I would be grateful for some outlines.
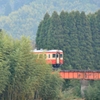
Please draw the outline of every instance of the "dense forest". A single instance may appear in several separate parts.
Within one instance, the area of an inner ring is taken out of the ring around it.
[[[61,68],[68,69],[78,69],[83,70],[81,69],[90,70],[95,69],[100,70],[100,32],[100,10],[92,14],[85,14],[85,12],[73,11],[69,13],[62,11],[59,15],[55,10],[51,16],[47,13],[45,14],[44,19],[40,22],[37,33],[36,41],[36,45],[39,50],[40,48],[47,49],[60,49],[64,51],[64,66]]]
[[[47,13],[45,15],[43,19],[40,23],[38,27],[38,29],[36,37],[36,45],[37,49],[41,49],[39,48],[46,49],[59,49],[63,50],[64,54],[64,64],[61,68],[61,69],[66,70],[100,70],[100,10],[92,14],[87,14],[84,12],[74,11],[68,12],[63,11],[59,14],[55,11],[53,12],[51,16]],[[100,92],[100,81],[89,81],[89,85],[85,91],[85,100],[99,100],[100,98],[99,94]],[[70,93],[67,96],[72,97],[72,96],[70,91],[72,90],[72,95],[73,93],[75,97],[76,96],[80,97],[80,85],[78,81],[76,80],[66,80],[64,88],[65,89]],[[73,100],[72,98],[68,100]],[[67,90],[71,90],[69,91]],[[66,98],[65,100],[67,100]]]
[[[30,36],[32,40],[34,40],[36,36],[37,28],[39,23],[42,19],[45,13],[48,12],[50,14],[52,14],[53,11],[57,11],[59,13],[63,10],[64,10],[69,12],[73,10],[75,11],[77,10],[81,11],[85,11],[87,13],[92,13],[96,11],[100,8],[100,1],[98,0],[0,0],[0,28],[5,30],[9,34],[13,36],[15,38],[21,38],[19,37],[23,35],[28,36]]]
[[[33,54],[29,51],[32,49],[31,43],[29,38],[23,37],[20,40],[14,39],[10,36],[8,36],[5,32],[0,30],[0,100],[77,100],[83,100],[81,96],[80,85],[80,84],[79,80],[65,80],[65,81],[61,79],[57,71],[52,73],[52,68],[51,66],[46,64],[43,58],[42,59],[38,59],[38,63],[36,60],[37,56]],[[88,100],[99,100],[100,98],[99,91],[100,93],[100,82],[98,81],[92,81],[88,88],[85,92],[85,99]]]

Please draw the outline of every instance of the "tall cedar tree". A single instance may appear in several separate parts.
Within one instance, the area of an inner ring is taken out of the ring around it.
[[[60,16],[62,28],[63,29],[61,35],[62,33],[62,39],[60,40],[62,40],[61,44],[62,42],[62,47],[61,48],[63,49],[64,53],[64,62],[66,62],[68,63],[64,63],[63,69],[64,68],[65,69],[67,68],[65,67],[64,66],[69,66],[70,65],[70,61],[68,55],[69,57],[68,53],[69,55],[70,48],[70,44],[69,33],[68,35],[69,31],[69,27],[68,20],[69,13],[67,12],[62,11],[60,14]],[[65,54],[65,52],[66,52],[66,53]]]
[[[98,69],[100,69],[100,10],[94,15],[96,15],[97,23],[96,24],[97,28],[97,32],[94,33],[94,38],[93,36],[94,40],[94,46],[95,58],[94,56],[95,63],[95,67]]]
[[[48,41],[48,49],[60,49],[61,44],[62,46],[60,39],[61,41],[61,29],[62,31],[61,21],[59,16],[55,10],[52,15],[51,20],[50,27],[48,31],[48,38],[49,36]],[[54,44],[55,44],[55,45],[54,46]]]
[[[79,51],[78,50],[78,43],[77,32],[76,25],[75,12],[71,12],[68,17],[68,25],[69,31],[68,36],[69,34],[69,38],[70,42],[69,40],[70,48],[69,53],[67,54],[69,58],[70,64],[72,67],[73,65],[75,70],[77,67],[77,62],[78,64],[77,60],[79,56],[78,55]]]
[[[81,51],[80,56],[80,64],[83,70],[84,69],[92,68],[93,64],[92,66],[92,56],[93,52],[92,45],[92,38],[90,28],[89,22],[87,18],[87,17],[84,12],[81,12],[80,16],[81,24],[80,33],[78,34],[79,38],[79,43],[80,53]]]
[[[48,36],[48,32],[50,24],[50,16],[47,12],[44,17],[43,21],[41,21],[41,23],[38,28],[36,41],[37,45],[38,50],[39,49],[42,48],[46,48],[47,46]],[[41,41],[42,41],[42,42],[41,43]]]

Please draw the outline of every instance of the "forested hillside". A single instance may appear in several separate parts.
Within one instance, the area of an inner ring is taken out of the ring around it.
[[[0,0],[0,15],[7,15],[14,11],[18,10],[20,8],[26,4],[28,5],[29,3],[33,1],[34,0],[21,0],[23,1],[19,0]]]
[[[57,8],[56,7],[60,9],[60,8],[63,9],[68,7],[64,7],[66,6],[64,5],[69,6],[68,10],[72,10],[73,8],[77,10],[77,8],[80,8],[82,10],[86,10],[84,6],[86,5],[87,7],[88,12],[89,10],[92,11],[91,9],[95,9],[94,10],[99,7],[100,7],[100,1],[98,0],[83,0],[85,1],[81,0],[62,0],[64,1],[58,0],[59,1],[53,0],[48,1],[46,0],[21,0],[23,1],[19,0],[0,0],[0,7],[1,11],[0,9],[0,15],[8,15],[12,12],[17,10],[25,5],[29,5],[30,3],[34,2],[34,4],[40,4],[45,6],[45,4],[51,4],[48,6],[52,6],[53,8]],[[94,8],[95,7],[97,8]]]
[[[64,64],[63,68],[66,69],[83,69],[87,70],[94,69],[100,69],[100,31],[100,9],[99,11],[94,13],[95,14],[85,14],[85,12],[73,11],[69,13],[62,11],[59,15],[55,10],[51,16],[47,13],[45,14],[44,18],[39,25],[37,33],[36,41],[36,45],[39,50],[40,48],[47,49],[60,49],[64,51]]]
[[[29,36],[30,36],[32,40],[34,40],[36,35],[37,29],[38,26],[40,21],[42,20],[45,13],[48,12],[50,14],[52,14],[53,11],[57,11],[59,14],[62,10],[69,11],[75,10],[81,11],[85,11],[86,13],[93,12],[97,11],[100,7],[100,1],[98,0],[0,0],[0,28],[1,28],[7,31],[7,33],[11,34],[13,37],[18,38],[22,35]]]

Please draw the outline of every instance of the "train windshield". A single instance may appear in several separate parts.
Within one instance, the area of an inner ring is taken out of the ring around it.
[[[64,57],[62,56],[64,55],[60,54],[60,58]]]
[[[56,57],[58,58],[59,56],[57,53]]]

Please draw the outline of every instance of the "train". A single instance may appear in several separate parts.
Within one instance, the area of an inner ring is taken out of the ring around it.
[[[37,54],[37,59],[41,58],[42,57],[43,57],[42,55],[46,56],[44,57],[46,62],[47,64],[51,64],[53,68],[59,68],[63,63],[63,51],[61,50],[44,50],[42,49],[38,50],[36,49],[31,51],[35,54]]]

